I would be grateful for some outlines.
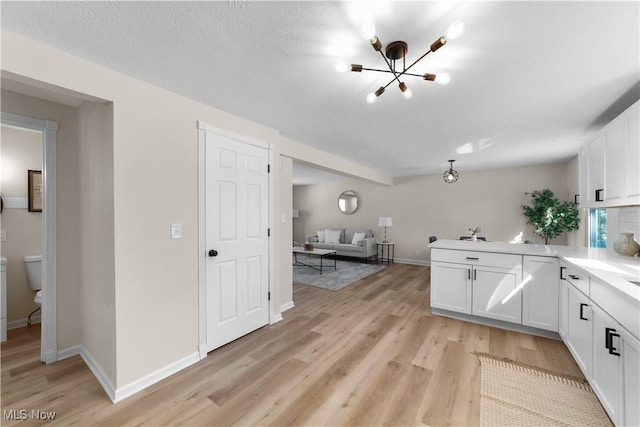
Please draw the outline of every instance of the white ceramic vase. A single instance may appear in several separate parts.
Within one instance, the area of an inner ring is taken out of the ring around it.
[[[615,242],[613,247],[615,251],[619,254],[627,256],[632,256],[640,251],[640,246],[633,238],[633,233],[621,233],[619,237]]]

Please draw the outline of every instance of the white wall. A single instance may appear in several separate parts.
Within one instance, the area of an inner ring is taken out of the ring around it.
[[[76,108],[3,90],[1,96],[2,111],[43,120],[52,120],[58,122],[57,139],[57,179],[58,183],[57,194],[58,199],[57,226],[58,237],[57,242],[57,349],[65,349],[80,343],[81,312],[80,287],[80,273],[78,259],[80,255],[79,228],[78,182],[78,112]]]
[[[0,139],[1,147],[1,193],[5,203],[5,209],[1,216],[1,227],[8,240],[1,242],[1,254],[7,257],[7,321],[10,329],[13,325],[24,326],[28,315],[38,307],[33,301],[35,293],[29,287],[23,260],[25,256],[42,254],[42,212],[29,212],[27,208],[28,188],[28,170],[42,170],[42,152],[43,136],[41,132],[36,132],[6,126],[2,126]],[[10,198],[20,200],[22,207],[8,208],[7,205]],[[38,313],[33,319],[40,318]]]
[[[444,183],[440,174],[436,175],[397,178],[393,187],[358,181],[293,187],[293,206],[300,210],[300,217],[296,221],[296,241],[304,241],[305,236],[325,227],[360,227],[371,228],[378,237],[382,237],[383,229],[377,226],[379,216],[392,216],[393,226],[388,229],[388,240],[396,243],[396,258],[426,263],[429,259],[428,237],[434,235],[442,239],[455,239],[468,234],[468,228],[478,226],[483,230],[481,234],[489,240],[510,241],[522,233],[522,240],[531,240],[537,243],[544,243],[543,239],[536,237],[522,212],[521,205],[530,203],[530,198],[523,193],[550,188],[560,200],[573,200],[567,182],[567,163],[471,172],[459,170],[460,178],[456,184]],[[337,201],[339,194],[346,190],[354,190],[360,195],[360,206],[354,214],[346,215],[338,212]],[[550,243],[555,244],[568,244],[565,234]]]
[[[109,233],[109,215],[113,217],[113,241],[107,236],[106,246],[98,253],[109,255],[113,243],[113,266],[108,258],[104,266],[84,258],[82,270],[83,305],[96,308],[104,315],[104,324],[91,326],[79,341],[96,340],[96,330],[115,331],[115,354],[108,348],[111,344],[92,344],[92,354],[115,388],[135,387],[135,383],[198,352],[198,194],[197,121],[248,137],[274,144],[274,160],[283,156],[316,160],[322,165],[335,165],[353,175],[377,182],[391,182],[391,177],[281,137],[277,131],[224,112],[3,30],[2,35],[2,76],[18,76],[32,85],[99,99],[112,103],[112,146],[83,148],[99,152],[77,154],[63,153],[61,162],[101,158],[113,153],[113,175],[97,172],[88,178],[113,180],[107,183],[93,182],[85,185],[107,193],[105,205],[109,208],[109,198],[113,197],[113,210],[95,221]],[[279,193],[291,185],[290,172],[272,168],[275,187],[273,214],[288,212],[284,224],[274,217],[272,234],[275,238],[273,299],[275,308],[291,300],[291,197]],[[87,205],[76,202],[75,224],[93,224]],[[171,240],[169,227],[171,223],[183,223],[183,239]],[[79,236],[77,240],[94,249],[98,243],[95,237]],[[105,275],[91,286],[84,282]],[[70,173],[81,179],[77,165]],[[63,177],[60,185],[70,182]],[[57,236],[65,236],[59,228]],[[64,199],[57,204],[64,207]]]

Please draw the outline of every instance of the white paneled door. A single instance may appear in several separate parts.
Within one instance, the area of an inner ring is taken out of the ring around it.
[[[268,149],[246,143],[229,136],[206,131],[205,149],[206,161],[205,167],[206,287],[206,308],[207,352],[215,349],[267,324],[269,320],[268,217],[269,196]]]

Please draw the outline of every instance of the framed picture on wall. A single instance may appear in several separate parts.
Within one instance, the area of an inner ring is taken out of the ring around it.
[[[42,212],[43,202],[43,191],[42,172],[34,170],[28,170],[28,212]]]

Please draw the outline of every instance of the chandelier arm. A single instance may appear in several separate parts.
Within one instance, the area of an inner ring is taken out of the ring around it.
[[[387,64],[394,76],[394,80],[393,79],[390,83],[385,86],[385,88],[390,85],[395,79],[396,80],[400,83],[399,77],[404,73],[404,71],[398,75],[395,70],[391,65],[390,63],[384,54],[380,51],[379,51],[381,55]]]
[[[408,67],[404,69],[404,72],[408,71],[411,68],[417,63],[421,60],[431,52],[431,50],[429,50],[425,53],[415,61]]]
[[[389,70],[375,69],[370,68],[362,67],[362,70],[380,72],[387,73],[391,73],[393,72]],[[397,75],[400,76],[405,75],[410,76],[419,77],[423,78],[423,75],[421,75],[410,73],[403,72]]]

